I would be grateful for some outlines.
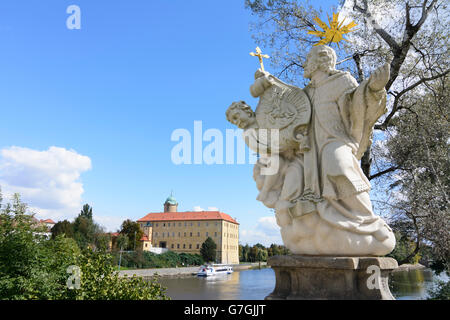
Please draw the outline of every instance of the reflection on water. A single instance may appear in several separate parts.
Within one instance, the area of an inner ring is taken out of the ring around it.
[[[275,276],[271,267],[259,270],[252,270],[236,271],[231,274],[227,274],[210,277],[161,278],[160,281],[163,286],[167,288],[166,294],[174,300],[262,300],[273,291],[275,284]],[[400,300],[423,299],[427,299],[427,292],[435,283],[436,279],[445,280],[449,278],[444,274],[439,277],[435,276],[431,270],[421,270],[403,271],[392,273],[390,277],[390,285],[391,291],[395,298]]]
[[[236,271],[231,274],[218,275],[211,277],[197,277],[175,278],[161,278],[160,281],[163,286],[167,288],[166,294],[174,300],[262,300],[266,296],[272,292],[275,282],[275,277],[272,269],[267,268],[259,270],[254,270]]]
[[[430,269],[426,269],[422,270],[400,271],[391,274],[389,283],[392,293],[397,300],[406,300],[427,299],[428,295],[428,291],[436,285],[436,281],[438,280],[448,281],[448,277],[443,272],[440,276],[436,276]]]

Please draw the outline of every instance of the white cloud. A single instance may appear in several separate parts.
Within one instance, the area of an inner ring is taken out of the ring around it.
[[[207,210],[206,210],[200,206],[194,206],[193,209],[194,212],[209,211],[218,211],[220,210],[216,207],[207,207]]]
[[[198,212],[203,211],[205,210],[199,206],[194,206],[193,209],[194,212]]]
[[[261,243],[265,246],[269,246],[274,243],[277,244],[283,244],[281,237],[280,230],[279,226],[276,223],[276,219],[273,215],[268,217],[263,217],[259,218],[256,225],[251,229],[246,229],[240,230],[240,243],[243,245],[248,244],[251,246],[257,243]]]
[[[122,224],[124,220],[130,219],[130,217],[120,217],[109,215],[108,216],[104,215],[99,215],[95,213],[94,212],[93,220],[104,228],[106,232],[115,232],[120,229]]]
[[[66,218],[71,218],[77,215],[81,207],[82,201],[81,197],[84,192],[83,185],[80,179],[81,173],[91,169],[91,161],[89,157],[78,154],[76,151],[52,146],[48,150],[40,151],[21,147],[14,146],[0,150],[0,185],[6,196],[15,193],[20,193],[24,202],[28,203],[30,209],[36,212],[38,217],[55,219]]]

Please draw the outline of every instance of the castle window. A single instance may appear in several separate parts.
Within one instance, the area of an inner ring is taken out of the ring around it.
[[[174,249],[174,244],[171,244],[171,248]]]
[[[198,237],[200,237],[200,232],[198,232]]]
[[[190,236],[192,237],[192,232],[190,232]]]
[[[189,244],[189,249],[192,249],[192,244]]]
[[[180,247],[180,244],[177,244],[177,249],[181,248]]]
[[[186,247],[185,243],[184,245],[183,243],[183,249],[187,248]]]
[[[206,237],[208,237],[208,232],[206,232]]]
[[[196,247],[196,249],[199,249],[199,246],[201,245],[197,244]]]
[[[198,227],[200,227],[201,223],[199,221],[198,223]]]

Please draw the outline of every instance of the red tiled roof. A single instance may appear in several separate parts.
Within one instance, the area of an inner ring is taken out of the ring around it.
[[[42,220],[41,218],[40,222],[43,223],[47,223],[56,224],[52,219],[48,219]]]
[[[140,241],[149,241],[148,237],[144,234],[141,238]]]
[[[119,232],[113,232],[115,233],[110,233],[112,237],[118,237],[119,236]]]
[[[138,222],[157,221],[170,221],[193,220],[224,220],[232,223],[239,224],[237,221],[232,218],[227,214],[217,211],[196,211],[192,212],[168,212],[150,213],[146,215],[146,216],[136,221]]]

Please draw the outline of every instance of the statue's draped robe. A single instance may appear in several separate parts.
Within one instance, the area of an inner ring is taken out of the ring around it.
[[[311,83],[304,89],[311,101],[312,107],[312,115],[309,131],[311,149],[292,162],[286,171],[284,185],[280,195],[280,200],[296,201],[296,210],[292,210],[298,217],[316,211],[322,219],[337,228],[360,234],[373,234],[384,226],[388,227],[382,219],[373,213],[372,206],[369,196],[370,184],[361,169],[359,160],[371,141],[372,129],[375,122],[385,111],[386,97],[385,90],[373,93],[368,86],[368,81],[364,81],[359,85],[349,73],[335,70],[332,75],[318,83]],[[380,242],[388,236],[379,233],[375,235]]]

